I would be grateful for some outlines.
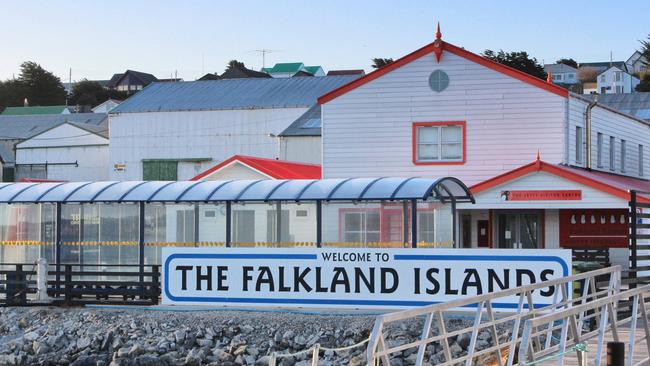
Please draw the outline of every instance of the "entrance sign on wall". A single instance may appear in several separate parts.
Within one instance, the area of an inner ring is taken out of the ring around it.
[[[502,191],[501,196],[502,200],[507,201],[551,201],[582,200],[582,190],[510,190],[508,191]]]
[[[571,262],[571,250],[439,249],[428,249],[290,248],[194,248],[168,247],[163,249],[163,304],[197,304],[299,307],[400,308],[427,305],[566,276],[570,274]],[[552,304],[554,288],[547,288],[533,294],[535,305]],[[492,305],[501,309],[516,309],[518,302],[517,296]]]

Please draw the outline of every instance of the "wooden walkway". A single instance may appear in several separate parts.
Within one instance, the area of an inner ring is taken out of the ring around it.
[[[648,343],[644,338],[644,331],[638,328],[635,335],[635,350],[633,358],[633,365],[639,364],[644,365],[650,365],[650,361],[647,360],[650,357]],[[586,365],[595,365],[595,360],[597,348],[597,338],[588,342],[586,357],[587,361]],[[629,328],[625,327],[619,327],[619,340],[626,344],[626,361],[627,359],[629,350],[630,334]],[[565,355],[563,365],[568,366],[581,366],[578,361],[576,352],[573,352]],[[611,331],[608,331],[605,336],[606,339],[601,362],[603,366],[607,364],[606,359],[606,343],[614,340]],[[538,364],[539,365],[557,365],[557,359],[556,359]]]

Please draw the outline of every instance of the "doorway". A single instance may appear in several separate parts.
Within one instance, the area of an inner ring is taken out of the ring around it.
[[[533,249],[542,247],[541,239],[542,213],[526,211],[524,212],[515,211],[513,212],[503,212],[496,215],[497,220],[496,245],[497,248],[518,249]]]

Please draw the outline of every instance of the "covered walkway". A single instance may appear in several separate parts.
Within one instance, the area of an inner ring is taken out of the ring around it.
[[[299,180],[171,181],[7,183],[0,186],[0,258],[2,263],[29,262],[43,256],[51,262],[97,265],[108,264],[160,264],[161,246],[316,246],[363,247],[452,246],[455,241],[455,211],[457,203],[474,202],[472,194],[462,182],[452,177],[436,178],[386,178]]]

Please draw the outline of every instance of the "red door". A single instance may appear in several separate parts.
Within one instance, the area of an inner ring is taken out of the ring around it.
[[[477,226],[478,246],[482,248],[485,248],[489,246],[489,229],[488,231],[489,221],[487,220],[480,220],[478,221],[477,222]]]

